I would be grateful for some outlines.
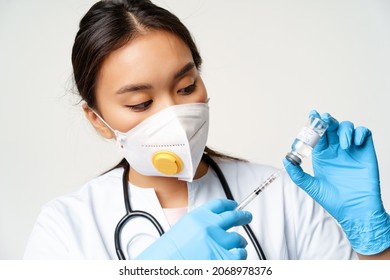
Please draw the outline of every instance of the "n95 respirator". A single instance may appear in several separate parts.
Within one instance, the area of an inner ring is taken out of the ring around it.
[[[207,103],[188,103],[190,104],[174,105],[166,108],[147,118],[126,133],[113,129],[96,113],[95,113],[115,134],[117,143],[131,167],[141,174],[148,176],[155,176],[176,177],[180,180],[191,182],[201,159],[206,145],[208,135],[209,123],[209,108]]]

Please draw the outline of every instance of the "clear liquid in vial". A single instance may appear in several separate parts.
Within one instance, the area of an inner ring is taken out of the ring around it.
[[[307,126],[303,127],[302,129],[296,138],[292,146],[292,150],[286,155],[286,159],[288,159],[292,164],[297,165],[301,165],[302,159],[308,156],[312,153],[312,150],[326,130],[328,126],[325,122],[318,118],[311,117]]]

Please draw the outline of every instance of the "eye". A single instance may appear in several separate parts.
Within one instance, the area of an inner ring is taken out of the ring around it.
[[[139,112],[146,110],[153,102],[153,100],[148,100],[148,101],[134,105],[126,105],[126,107],[127,107],[134,111]]]
[[[195,91],[195,90],[197,86],[195,81],[194,83],[182,89],[178,90],[177,94],[178,93],[184,95],[188,95]]]

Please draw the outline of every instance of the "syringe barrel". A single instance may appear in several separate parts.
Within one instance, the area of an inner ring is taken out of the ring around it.
[[[253,192],[242,201],[235,209],[236,210],[241,210],[245,208],[253,199],[257,197],[258,194],[257,194],[256,191]]]
[[[258,187],[247,197],[237,206],[235,210],[241,210],[247,206],[252,200],[258,196],[260,192],[262,192],[265,187],[272,183],[275,179],[279,177],[285,169],[284,168],[272,174]]]

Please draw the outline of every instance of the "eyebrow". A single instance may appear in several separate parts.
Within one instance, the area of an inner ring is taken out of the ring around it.
[[[147,90],[152,88],[152,85],[147,83],[143,84],[136,84],[128,85],[121,87],[118,91],[117,89],[116,94],[121,94],[125,93],[138,91]],[[176,72],[173,77],[175,81],[176,80],[184,76],[185,75],[195,67],[195,65],[193,62],[189,62],[177,72]]]
[[[144,90],[150,89],[153,87],[149,84],[134,84],[132,85],[127,85],[121,88],[117,91],[116,90],[116,94],[121,94],[129,92],[141,91]]]
[[[182,77],[190,71],[195,67],[195,64],[192,62],[190,62],[188,63],[176,73],[175,72],[174,78],[175,80],[180,78]]]

